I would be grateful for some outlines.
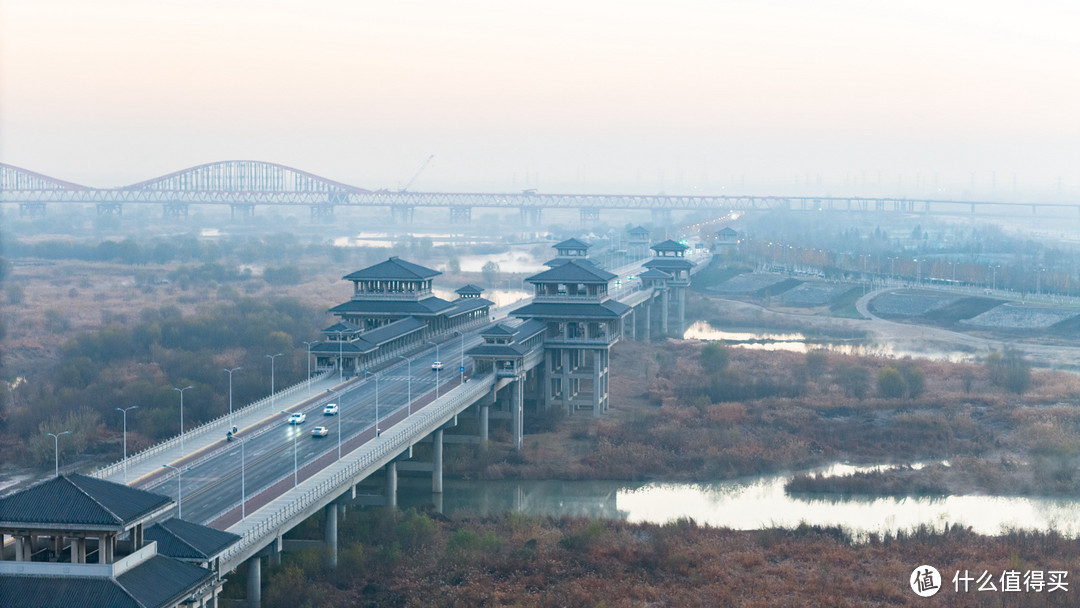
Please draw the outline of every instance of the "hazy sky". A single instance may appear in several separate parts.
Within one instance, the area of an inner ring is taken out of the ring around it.
[[[365,2],[336,0],[0,0],[0,161],[93,186],[124,185],[204,162],[231,159],[271,160],[366,188],[399,187],[430,154],[437,155],[412,190],[507,190],[657,192],[821,191],[899,194],[937,186],[943,197],[987,193],[1048,196],[1080,192],[1080,9],[1075,0],[902,0],[609,1],[603,0]]]

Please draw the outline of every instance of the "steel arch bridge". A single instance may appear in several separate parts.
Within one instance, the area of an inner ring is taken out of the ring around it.
[[[532,191],[513,193],[457,193],[368,190],[279,164],[247,159],[206,163],[119,188],[93,188],[51,177],[0,162],[0,203],[19,203],[21,212],[44,213],[45,204],[96,203],[99,213],[121,213],[124,204],[162,204],[166,215],[187,215],[187,205],[230,205],[234,211],[250,216],[255,206],[310,206],[313,217],[332,215],[335,206],[389,207],[396,218],[410,221],[415,208],[441,207],[450,209],[451,220],[468,221],[472,208],[519,208],[526,223],[535,223],[542,209],[579,209],[583,219],[595,219],[601,209],[647,210],[664,214],[679,210],[711,210],[724,211],[789,210],[812,211],[825,210],[954,214],[963,213],[1012,214],[1029,208],[1032,213],[1077,214],[1080,205],[886,197],[835,197],[728,195],[713,196],[540,193]]]

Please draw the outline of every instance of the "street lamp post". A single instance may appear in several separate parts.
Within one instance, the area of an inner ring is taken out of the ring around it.
[[[60,434],[46,433],[46,434],[54,438],[54,455],[55,459],[54,474],[58,478],[58,440],[59,436],[73,433],[69,430],[59,433]]]
[[[293,431],[294,463],[294,487],[298,486],[298,470],[297,449],[297,445],[296,440],[299,434],[299,429],[294,427]],[[279,411],[284,414],[291,414],[284,410]]]
[[[178,472],[178,509],[177,518],[182,520],[182,469],[168,464],[163,464],[162,467],[172,469]]]
[[[405,360],[408,365],[407,398],[408,415],[411,416],[411,405],[412,401],[411,394],[411,380],[412,376],[411,371],[411,359],[400,355],[397,356],[397,357]]]
[[[271,360],[271,394],[272,404],[276,403],[276,399],[274,387],[274,361],[277,356],[280,356],[284,353],[278,353],[273,355],[267,355],[265,356]]]
[[[122,412],[123,416],[123,461],[124,481],[125,485],[128,483],[127,470],[126,433],[126,415],[128,410],[134,409],[138,409],[138,405],[134,405],[127,408],[122,408],[116,407],[115,409]]]
[[[184,445],[184,433],[183,410],[183,399],[184,391],[194,387],[191,385],[181,388],[173,387],[173,390],[180,392],[180,434],[182,450],[182,454],[186,451]]]
[[[242,370],[243,368],[239,366],[231,369],[224,369],[222,370],[229,374],[229,407],[230,429],[234,427],[233,420],[233,404],[232,375],[234,372]]]
[[[311,346],[317,343],[317,341],[302,341],[307,347],[307,382],[309,394],[311,389]]]
[[[455,329],[453,333],[460,335],[460,360],[459,365],[460,379],[460,383],[464,385],[464,336],[463,332]]]

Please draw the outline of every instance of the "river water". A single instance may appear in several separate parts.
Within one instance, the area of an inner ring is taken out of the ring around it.
[[[732,347],[759,350],[799,352],[803,353],[816,349],[822,349],[843,354],[878,356],[892,358],[900,358],[909,357],[954,362],[971,362],[977,360],[977,353],[969,351],[929,347],[923,348],[904,348],[892,343],[881,343],[865,340],[812,341],[799,332],[783,333],[764,331],[728,331],[713,328],[708,322],[699,321],[692,324],[683,334],[684,339],[721,341]]]
[[[742,530],[753,530],[774,527],[793,528],[804,522],[811,525],[843,526],[858,539],[865,539],[867,534],[906,531],[922,526],[940,530],[955,523],[968,526],[978,533],[995,535],[1010,529],[1055,531],[1080,539],[1080,500],[987,496],[909,497],[854,497],[838,495],[788,495],[783,488],[790,475],[772,475],[708,483],[643,483],[604,481],[471,481],[449,480],[444,484],[443,511],[448,514],[495,514],[511,511],[548,516],[568,515],[642,522],[663,523],[680,518],[691,518],[699,523]],[[430,483],[407,484],[403,478],[398,501],[403,508],[431,503]],[[874,468],[838,464],[811,471],[835,476]]]

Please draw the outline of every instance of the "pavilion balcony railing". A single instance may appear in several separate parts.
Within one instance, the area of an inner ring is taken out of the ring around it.
[[[534,302],[539,303],[562,302],[594,302],[598,303],[603,301],[609,297],[609,294],[599,295],[579,295],[557,294],[539,294],[534,297]]]
[[[404,292],[396,292],[392,293],[384,292],[354,292],[351,299],[355,301],[414,301],[433,296],[433,294],[429,289],[424,291]]]

